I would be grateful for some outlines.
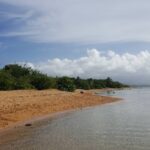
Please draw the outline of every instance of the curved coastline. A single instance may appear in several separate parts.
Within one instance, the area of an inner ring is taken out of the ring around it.
[[[111,91],[114,89],[101,89],[99,90],[82,91],[84,92],[81,95],[80,90],[76,90],[78,91],[72,93],[68,92],[64,92],[55,90],[53,90],[35,91],[31,90],[27,91],[10,91],[9,93],[11,96],[11,93],[19,92],[19,94],[25,93],[25,98],[30,92],[31,96],[33,94],[35,97],[35,93],[38,94],[40,93],[41,98],[45,103],[44,99],[44,95],[45,93],[49,94],[50,93],[55,95],[55,97],[53,101],[59,97],[59,98],[60,100],[59,102],[63,101],[63,103],[57,105],[59,106],[57,110],[55,107],[57,107],[55,103],[54,102],[54,107],[50,106],[46,108],[43,104],[42,106],[39,110],[40,113],[34,113],[31,111],[29,110],[34,110],[36,105],[35,105],[25,112],[26,113],[28,113],[27,117],[19,120],[10,122],[5,126],[0,125],[0,133],[16,128],[20,126],[24,126],[24,125],[29,123],[33,124],[36,122],[52,118],[52,119],[69,113],[69,112],[73,112],[79,110],[83,108],[84,109],[91,107],[97,106],[109,103],[115,102],[121,100],[120,98],[103,96],[99,95],[95,95],[95,92],[104,93],[102,92]],[[13,112],[12,118],[13,117],[16,115],[16,117],[18,117],[17,115],[19,112],[15,111],[17,112]],[[0,95],[6,94],[8,92],[0,92]],[[49,107],[49,111],[40,111],[46,109],[48,109]],[[5,114],[0,113],[0,117],[4,115],[5,117]],[[6,116],[10,116],[10,114],[6,114]],[[65,106],[63,107],[61,107],[62,104]],[[16,98],[21,96],[20,95],[15,98],[18,99]],[[23,114],[22,114],[20,113],[20,115],[25,115]],[[60,99],[60,95],[62,96]],[[5,118],[8,119],[9,122],[9,118]],[[66,95],[64,96],[63,97],[62,95]],[[69,102],[69,103],[66,102],[70,101]],[[43,93],[43,98],[42,96]],[[63,100],[66,99],[65,101]],[[38,112],[38,107],[37,110]],[[12,119],[11,117],[10,120]]]

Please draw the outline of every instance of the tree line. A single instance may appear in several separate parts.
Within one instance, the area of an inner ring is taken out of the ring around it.
[[[61,90],[66,91],[73,91],[76,89],[82,89],[87,90],[91,89],[110,88],[118,88],[127,87],[127,85],[121,83],[116,81],[114,81],[110,78],[109,77],[105,79],[91,79],[93,78],[86,79],[82,79],[79,77],[74,78],[65,76],[66,77],[51,77],[36,70],[34,70],[30,68],[25,65],[23,66],[16,64],[8,64],[10,65],[6,65],[1,69],[0,70],[0,90],[10,90],[29,89],[35,89],[39,90],[48,89],[52,88]]]

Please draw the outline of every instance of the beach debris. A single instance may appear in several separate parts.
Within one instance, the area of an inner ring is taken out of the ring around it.
[[[83,92],[85,91],[80,91],[81,94],[85,93]]]
[[[24,125],[26,126],[29,127],[27,126],[32,126],[32,124],[31,123],[28,123]]]

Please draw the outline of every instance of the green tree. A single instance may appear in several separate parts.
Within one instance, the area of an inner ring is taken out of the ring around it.
[[[73,80],[67,77],[61,77],[63,78],[59,78],[57,82],[57,87],[59,90],[73,92],[76,88],[74,83]]]
[[[8,73],[1,70],[0,73],[0,90],[12,90],[15,82],[14,78],[9,74]]]
[[[13,77],[18,78],[25,76],[27,76],[32,72],[31,68],[26,67],[25,65],[23,66],[21,66],[17,64],[11,64],[7,65],[2,69],[12,75]]]
[[[88,80],[80,79],[80,77],[77,77],[74,82],[75,82],[76,87],[79,89],[83,89],[87,90],[90,89],[90,85]]]
[[[35,70],[31,76],[31,80],[30,78],[31,82],[31,85],[37,89],[40,90],[51,88],[51,82],[50,78],[46,75],[40,73],[36,71]]]
[[[66,91],[73,91],[77,88],[80,89],[86,89],[84,90],[92,89],[96,88],[97,89],[109,87],[111,88],[115,88],[128,87],[128,86],[123,84],[119,82],[114,81],[109,77],[106,79],[91,79],[93,78],[86,79],[82,79],[79,77],[75,78],[65,77],[50,77],[45,74],[43,74],[26,66],[27,65],[22,66],[15,64],[10,64],[3,67],[5,68],[1,69],[0,70],[0,90],[5,90],[24,89],[36,89],[40,90],[52,88],[55,88]]]
[[[109,76],[106,80],[106,87],[108,87],[112,88],[113,86],[113,82],[111,78]]]
[[[14,82],[13,89],[19,90],[17,89],[33,89],[34,87],[35,86],[31,85],[30,80],[28,77],[21,77],[23,78],[19,77],[21,78],[15,79],[15,84]]]

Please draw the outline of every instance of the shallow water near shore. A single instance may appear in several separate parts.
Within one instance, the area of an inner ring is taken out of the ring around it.
[[[0,136],[0,150],[64,150],[126,150],[149,150],[150,148],[150,88],[138,88],[134,89],[130,89],[118,90],[114,92],[107,92],[103,95],[112,96],[116,96],[124,99],[114,103],[93,107],[72,112],[63,115],[55,118],[52,118],[36,123],[29,127],[20,127],[2,134]]]

